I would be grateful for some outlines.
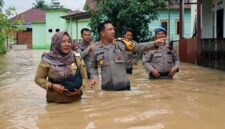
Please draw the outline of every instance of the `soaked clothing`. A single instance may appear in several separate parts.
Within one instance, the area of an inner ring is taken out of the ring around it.
[[[87,73],[89,80],[90,78],[90,54],[88,50],[87,51],[88,45],[88,44],[83,42],[79,44],[75,44],[74,51],[81,54],[82,59],[83,59],[86,66]]]
[[[135,64],[137,64],[140,57],[140,54],[134,53],[135,52],[125,51],[124,54],[126,61],[126,68],[127,74],[132,74],[133,66]]]
[[[159,72],[160,76],[161,77],[156,77],[152,75],[154,74],[150,73],[149,75],[149,79],[152,79],[150,80],[155,79],[160,79],[158,78],[163,79],[173,79],[173,77],[171,76],[169,76],[169,72]]]
[[[166,45],[158,47],[157,47],[153,50],[148,51],[143,57],[143,65],[146,71],[149,73],[151,79],[151,71],[155,69],[162,75],[160,76],[167,76],[172,67],[180,68],[179,67],[180,62],[179,57],[174,49],[170,50],[172,49]]]
[[[127,75],[126,71],[124,51],[126,51],[126,48],[124,44],[120,41],[115,41],[115,43],[104,44],[100,43],[94,46],[92,53],[90,57],[90,65],[91,79],[98,79],[98,66],[99,66],[101,70],[102,84],[101,88],[104,90],[130,90],[130,82]],[[151,42],[146,42],[148,43],[142,43],[136,44],[136,45],[133,50],[133,51],[137,52],[146,51],[155,47],[155,44]]]
[[[57,81],[60,83],[63,80],[59,80],[56,81],[55,74],[50,64],[42,60],[39,65],[38,68],[37,73],[36,71],[35,81],[39,86],[45,89],[46,89],[47,93],[46,98],[47,96],[47,101],[54,102],[70,102],[77,99],[77,96],[70,97],[65,95],[66,94],[60,94],[54,91],[50,90],[50,88],[54,82],[58,82]],[[81,87],[81,91],[83,87],[87,86],[88,82],[87,77],[85,65],[83,61],[80,56],[76,55],[75,58],[76,62],[75,62],[70,65],[69,65],[71,73],[71,74],[72,75],[67,78],[63,79],[64,81],[71,77],[77,76],[77,72],[79,71],[82,77],[82,80],[80,80],[79,83],[80,86],[74,86],[77,88]],[[82,83],[80,83],[80,81],[82,81]],[[66,86],[70,86],[72,85],[68,85]],[[73,77],[72,81],[74,79]],[[72,86],[71,90],[73,88]],[[69,82],[71,83],[70,80]]]
[[[80,88],[82,85],[82,76],[79,68],[77,68],[75,73],[75,71],[71,71],[74,73],[72,74],[68,77],[62,80],[56,80],[50,79],[48,80],[55,84],[59,84],[65,87],[65,89],[67,89],[72,92],[76,91],[74,90],[76,89],[80,89]],[[76,67],[78,66],[76,61],[75,59],[76,65],[75,63],[71,64],[71,67]],[[75,65],[77,66],[74,66]]]

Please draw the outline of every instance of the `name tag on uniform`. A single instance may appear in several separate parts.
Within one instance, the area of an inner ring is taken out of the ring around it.
[[[170,51],[168,51],[167,54],[170,55],[173,53]]]
[[[154,53],[154,57],[158,58],[156,57],[162,57],[162,53]]]
[[[75,56],[80,56],[80,53],[75,53]]]

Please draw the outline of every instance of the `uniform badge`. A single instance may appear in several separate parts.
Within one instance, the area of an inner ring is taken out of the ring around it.
[[[122,59],[121,55],[118,55],[117,58],[119,61],[122,60]]]
[[[100,61],[99,59],[99,64],[102,65],[104,64],[104,60],[102,58]]]

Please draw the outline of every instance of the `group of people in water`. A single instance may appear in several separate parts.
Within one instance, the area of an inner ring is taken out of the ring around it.
[[[48,102],[53,102],[64,103],[78,100],[82,97],[83,88],[89,85],[92,88],[98,84],[99,78],[99,68],[101,71],[101,90],[113,91],[130,90],[130,82],[127,74],[132,74],[133,64],[137,63],[140,53],[144,53],[142,61],[143,65],[149,76],[149,79],[168,78],[172,78],[179,70],[179,66],[180,62],[177,54],[173,47],[166,44],[167,31],[161,27],[155,28],[155,34],[154,41],[141,43],[138,43],[133,40],[133,32],[129,29],[124,32],[123,38],[115,39],[115,30],[111,21],[107,20],[98,24],[98,32],[101,38],[98,42],[94,43],[91,39],[91,30],[85,28],[81,30],[82,42],[73,44],[70,35],[66,32],[59,32],[53,35],[51,43],[50,52],[43,54],[35,76],[35,82],[41,87],[45,89],[47,93],[46,96]]]

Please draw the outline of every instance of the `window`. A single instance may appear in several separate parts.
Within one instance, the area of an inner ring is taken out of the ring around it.
[[[181,33],[179,32],[180,26],[180,21],[178,20],[176,20],[176,35],[179,35]]]
[[[52,33],[52,29],[48,29],[48,32],[51,33]]]
[[[161,27],[165,28],[167,31],[168,25],[168,20],[162,20],[160,21],[161,23]]]
[[[56,32],[60,32],[60,29],[56,29]]]

